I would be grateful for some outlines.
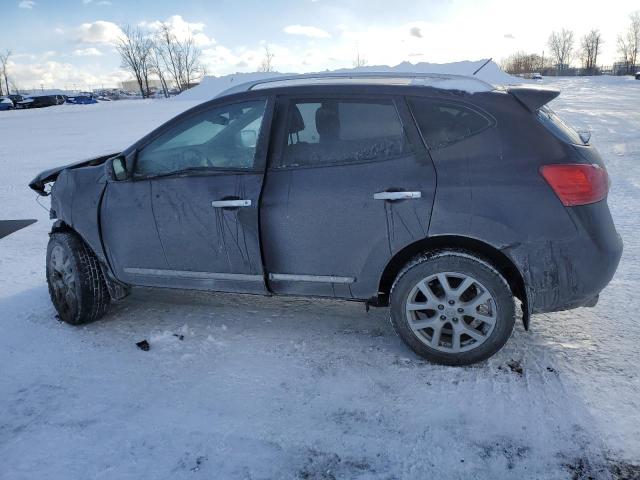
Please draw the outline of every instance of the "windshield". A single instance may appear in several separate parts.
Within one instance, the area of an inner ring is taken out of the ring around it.
[[[538,117],[543,124],[559,139],[564,142],[580,145],[584,144],[579,134],[571,127],[567,124],[554,112],[547,106],[542,106],[537,112]]]

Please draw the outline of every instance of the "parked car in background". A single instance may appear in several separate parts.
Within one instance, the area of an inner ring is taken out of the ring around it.
[[[162,287],[262,294],[331,297],[390,307],[392,326],[413,352],[435,362],[453,365],[470,364],[490,357],[506,343],[516,322],[516,297],[520,302],[526,329],[531,314],[593,306],[617,268],[623,246],[607,207],[608,175],[598,152],[545,106],[560,92],[533,86],[496,88],[473,77],[351,73],[274,78],[241,85],[172,119],[122,152],[42,172],[29,185],[43,196],[50,182],[52,227],[46,259],[49,293],[61,319],[76,325],[104,315],[112,299],[124,298],[132,286]]]
[[[542,74],[536,72],[531,75],[531,78],[535,80],[542,80],[543,78]]]
[[[94,98],[90,96],[86,95],[79,95],[77,96],[71,96],[67,98],[67,103],[74,104],[82,105],[89,104],[94,104],[99,102]]]
[[[638,71],[637,73],[636,71],[635,78],[636,80],[640,80],[640,71]]]
[[[0,97],[0,111],[12,109],[14,108],[14,105],[12,100],[8,98],[4,97]]]
[[[11,94],[13,95],[8,95],[5,97],[11,99],[15,107],[18,101],[19,102],[21,101],[25,98],[21,95],[17,94]]]
[[[24,109],[31,108],[32,103],[33,104],[34,100],[33,98],[26,96],[28,97],[23,97],[23,99],[15,103],[15,108],[20,109]]]
[[[60,105],[65,103],[65,99],[63,95],[31,95],[16,103],[16,108],[40,108],[53,106]]]

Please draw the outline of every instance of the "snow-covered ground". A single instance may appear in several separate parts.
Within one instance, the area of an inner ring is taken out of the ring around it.
[[[0,113],[0,218],[38,218],[38,223],[0,241],[0,479],[172,479],[189,478],[276,479],[575,478],[640,478],[640,445],[640,332],[638,292],[640,288],[640,82],[619,78],[575,78],[543,82],[561,88],[563,95],[551,105],[573,125],[590,127],[613,181],[609,203],[626,248],[617,274],[595,308],[535,316],[529,334],[518,325],[506,347],[488,362],[469,368],[440,367],[423,362],[404,347],[392,331],[383,308],[368,312],[355,303],[152,290],[141,290],[115,306],[104,320],[78,328],[57,322],[44,280],[44,257],[50,220],[26,185],[41,170],[124,147],[155,126],[194,103],[182,100],[122,102]],[[134,344],[148,338],[152,349],[144,353]]]

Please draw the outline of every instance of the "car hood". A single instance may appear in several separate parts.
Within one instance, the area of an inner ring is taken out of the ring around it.
[[[63,166],[54,168],[41,172],[29,183],[29,187],[42,196],[47,196],[48,194],[45,190],[45,185],[48,183],[54,182],[62,170],[80,168],[90,166],[96,166],[102,164],[107,160],[119,154],[121,152],[116,152],[73,163]]]

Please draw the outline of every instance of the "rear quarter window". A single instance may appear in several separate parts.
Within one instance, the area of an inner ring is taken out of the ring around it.
[[[421,98],[409,98],[408,102],[418,127],[425,142],[429,148],[434,149],[443,148],[477,134],[492,126],[494,121],[486,115],[467,106],[451,102],[445,102],[433,99]]]

